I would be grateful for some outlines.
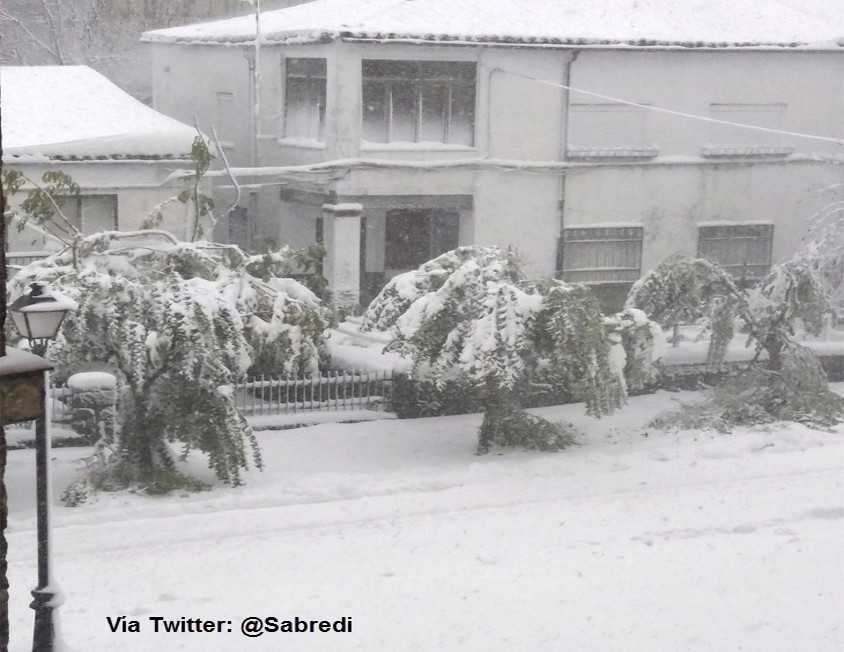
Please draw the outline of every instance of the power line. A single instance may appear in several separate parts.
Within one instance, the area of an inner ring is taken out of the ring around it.
[[[538,83],[571,91],[625,105],[633,106],[652,111],[696,120],[772,133],[828,142],[844,146],[844,139],[782,130],[723,120],[640,103],[581,89],[556,82],[545,80],[525,74],[496,67],[496,70],[534,81]]]

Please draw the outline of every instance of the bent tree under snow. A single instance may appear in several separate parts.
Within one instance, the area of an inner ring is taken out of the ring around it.
[[[393,278],[370,305],[363,317],[363,329],[391,330],[395,336],[389,347],[414,360],[413,376],[443,386],[449,383],[464,383],[483,392],[485,415],[479,438],[478,452],[486,452],[492,444],[521,445],[543,449],[560,449],[572,441],[568,433],[538,417],[525,413],[520,405],[534,383],[544,383],[568,390],[585,402],[587,411],[597,416],[608,413],[625,401],[627,383],[623,374],[627,359],[625,346],[637,356],[641,366],[653,363],[648,342],[653,343],[651,328],[645,334],[640,327],[649,324],[647,318],[606,320],[600,312],[597,300],[587,288],[554,281],[540,283],[526,279],[515,252],[494,247],[469,246],[450,251],[412,271]]]
[[[726,422],[742,423],[781,419],[825,426],[844,418],[844,401],[829,391],[826,375],[812,351],[792,340],[798,319],[808,333],[818,335],[824,326],[824,318],[831,310],[829,296],[810,259],[798,254],[794,259],[773,267],[757,285],[747,289],[742,289],[722,267],[712,261],[675,256],[665,261],[634,284],[627,300],[627,309],[640,309],[664,327],[679,323],[702,320],[710,331],[708,363],[713,370],[722,364],[738,320],[756,349],[757,356],[766,358],[763,372],[749,372],[734,388],[721,397],[729,401]]]
[[[94,367],[117,372],[121,385],[119,438],[110,445],[113,455],[88,481],[91,486],[109,488],[138,485],[161,492],[180,477],[175,471],[172,443],[180,445],[182,455],[195,449],[207,454],[209,465],[223,483],[240,484],[242,470],[262,462],[250,427],[234,406],[231,385],[252,367],[271,368],[277,373],[292,374],[317,371],[325,351],[323,336],[326,326],[320,302],[310,290],[284,275],[293,267],[294,252],[285,250],[273,256],[248,256],[233,246],[178,242],[166,232],[102,233],[82,239],[74,254],[68,250],[23,268],[10,282],[11,297],[20,295],[32,281],[50,283],[78,302],[80,308],[67,316],[53,355],[60,375]]]

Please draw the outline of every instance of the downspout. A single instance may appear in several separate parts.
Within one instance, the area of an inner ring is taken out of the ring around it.
[[[247,61],[250,81],[249,87],[250,125],[250,167],[257,167],[259,162],[259,151],[258,146],[260,125],[260,105],[261,93],[260,89],[261,75],[260,61],[261,49],[260,0],[242,0],[251,3],[255,8],[255,21],[256,35],[253,44],[253,52],[251,57],[247,50],[242,53]]]
[[[580,54],[580,50],[572,50],[570,60],[564,65],[564,72],[563,85],[568,88],[563,89],[563,97],[561,119],[561,131],[559,160],[563,162],[567,160],[568,138],[568,124],[570,91],[568,89],[571,85],[571,72],[572,66]],[[557,250],[556,270],[555,277],[561,277],[563,266],[563,243],[564,227],[567,172],[562,172],[560,176],[559,215],[559,232]]]
[[[254,108],[255,104],[255,63],[254,56],[250,56],[246,51],[243,55],[248,64],[248,70],[251,83],[249,84],[250,126],[250,167],[257,167],[257,128]]]
[[[255,167],[259,164],[259,132],[261,128],[261,113],[260,109],[261,99],[261,42],[262,36],[260,18],[260,0],[254,0],[255,8],[255,21],[256,31],[254,59],[254,89],[253,94],[253,129],[252,166]]]

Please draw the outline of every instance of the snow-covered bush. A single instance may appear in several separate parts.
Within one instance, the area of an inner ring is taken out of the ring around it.
[[[538,283],[526,279],[514,252],[498,248],[464,247],[438,257],[414,271],[395,277],[371,304],[364,316],[364,327],[392,331],[395,337],[388,347],[414,360],[413,377],[432,382],[439,388],[464,384],[468,395],[479,393],[483,398],[486,414],[479,436],[478,452],[486,452],[492,444],[527,446],[544,449],[562,448],[571,442],[570,432],[521,411],[521,406],[533,383],[550,384],[581,397],[591,415],[607,414],[627,398],[621,369],[611,364],[612,345],[595,297],[586,287],[570,286],[557,281]]]
[[[372,330],[388,330],[394,327],[399,319],[416,300],[431,292],[435,292],[441,288],[450,277],[468,261],[476,260],[482,270],[485,266],[484,262],[494,259],[497,271],[501,276],[502,281],[508,280],[515,283],[523,282],[523,275],[516,256],[509,252],[505,256],[500,249],[466,246],[445,253],[414,270],[394,277],[371,303],[363,315],[361,329],[365,331]]]
[[[792,340],[795,323],[799,319],[808,333],[818,334],[823,327],[823,317],[829,310],[829,299],[821,282],[805,260],[795,259],[773,267],[757,286],[747,289],[740,288],[719,265],[706,260],[672,257],[634,284],[627,301],[627,308],[639,309],[664,326],[680,321],[705,320],[711,333],[708,361],[711,367],[718,367],[723,361],[738,319],[756,349],[758,358],[763,352],[767,357],[763,371],[750,373],[729,383],[730,391],[717,393],[712,408],[706,412],[720,423],[742,423],[741,414],[749,424],[774,419],[787,419],[823,425],[844,418],[844,402],[829,391],[825,375],[816,356]],[[743,404],[753,407],[749,411],[735,407]]]
[[[709,353],[707,361],[712,369],[721,365],[728,346],[734,335],[734,321],[739,303],[744,295],[731,276],[716,263],[705,259],[693,259],[678,255],[666,260],[635,283],[630,291],[625,308],[640,310],[663,328],[668,328],[677,323],[687,323],[703,320],[710,335]]]
[[[250,457],[260,467],[259,452],[250,427],[237,411],[229,388],[252,366],[287,374],[317,371],[324,347],[323,334],[326,326],[317,297],[294,280],[267,275],[262,280],[246,270],[257,261],[235,247],[179,242],[165,232],[103,233],[84,238],[74,252],[66,251],[23,268],[10,282],[10,297],[18,296],[33,281],[49,283],[77,301],[79,308],[67,317],[53,355],[62,376],[93,364],[115,371],[121,384],[119,437],[107,472],[98,474],[102,486],[142,485],[150,491],[161,490],[158,480],[175,478],[174,457],[168,442],[178,442],[184,455],[195,448],[208,456],[208,463],[221,481],[235,485],[241,483],[241,470],[248,467]]]
[[[638,391],[657,382],[660,371],[660,361],[664,354],[665,336],[658,323],[651,321],[643,311],[629,308],[605,318],[603,322],[612,343],[611,359],[616,367],[622,367],[622,374],[615,373],[625,382],[627,391]]]
[[[100,372],[85,372],[69,376],[66,384],[71,393],[67,399],[71,412],[71,426],[87,445],[95,445],[101,441],[105,444],[113,444],[116,423],[117,383],[114,375]]]

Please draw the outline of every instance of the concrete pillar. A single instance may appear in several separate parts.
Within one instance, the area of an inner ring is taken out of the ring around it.
[[[335,308],[356,306],[360,301],[360,230],[362,206],[359,204],[348,203],[344,204],[323,204],[325,258],[323,267],[328,283],[329,302]]]

